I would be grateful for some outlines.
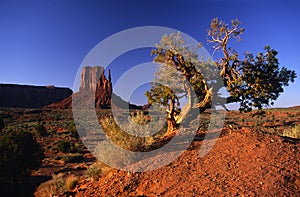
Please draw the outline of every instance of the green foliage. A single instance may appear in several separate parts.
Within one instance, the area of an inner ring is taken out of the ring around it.
[[[240,102],[240,111],[248,112],[255,108],[260,110],[265,106],[273,105],[274,102],[284,90],[284,86],[288,86],[290,82],[294,82],[296,75],[295,71],[289,70],[285,67],[280,67],[277,57],[278,52],[267,45],[264,52],[260,52],[255,56],[250,53],[245,54],[244,58],[240,58],[238,53],[232,49],[229,45],[232,39],[240,41],[245,29],[240,27],[240,23],[237,19],[231,21],[231,26],[216,18],[212,20],[211,25],[208,31],[208,43],[213,43],[213,50],[221,50],[224,56],[215,62],[214,64],[197,55],[197,47],[193,49],[185,42],[180,33],[163,36],[160,42],[151,53],[155,55],[154,61],[161,65],[156,74],[156,81],[152,85],[151,90],[145,93],[151,103],[157,103],[168,107],[169,118],[176,122],[176,116],[183,110],[179,106],[179,99],[183,96],[192,97],[188,93],[189,87],[193,90],[198,103],[193,107],[198,107],[202,113],[205,109],[212,107],[211,106],[213,96],[217,101],[236,102]],[[218,93],[224,85],[231,97],[225,98],[220,97]],[[166,84],[170,84],[166,88]],[[219,80],[217,76],[221,77]]]
[[[78,142],[80,143],[75,143],[73,147],[72,148],[72,152],[74,152],[81,153],[84,149],[85,148],[83,144],[81,143],[83,142]]]
[[[71,136],[77,139],[79,138],[79,134],[78,133],[74,122],[70,122],[67,128],[67,129],[70,133]]]
[[[71,148],[71,146],[70,142],[63,140],[59,140],[57,143],[57,144],[58,151],[65,153],[70,152]]]
[[[90,166],[89,167],[86,172],[86,175],[87,177],[92,179],[96,181],[101,177],[105,177],[107,175],[111,172],[115,170],[115,169],[109,166],[108,166],[101,162],[97,162],[95,163]]]
[[[88,178],[92,178],[94,180],[98,180],[100,177],[102,172],[102,168],[101,167],[98,163],[95,163],[93,164],[87,169],[86,174],[88,177]]]
[[[41,164],[41,160],[43,155],[40,148],[38,144],[34,139],[32,134],[28,132],[22,131],[16,131],[14,132],[9,132],[3,133],[0,137],[0,182],[5,183],[15,183],[22,182],[26,177],[30,175],[32,169],[36,169]]]
[[[62,156],[62,158],[61,158],[64,162],[69,163],[78,163],[82,161],[83,161],[83,157],[82,154],[76,153],[74,154],[70,154]]]
[[[231,101],[238,102],[240,103],[240,111],[248,112],[257,107],[260,111],[265,106],[273,105],[274,102],[284,90],[283,87],[289,85],[289,82],[293,82],[296,77],[295,71],[289,70],[284,67],[280,68],[277,56],[278,52],[269,46],[264,47],[265,52],[259,52],[254,58],[254,55],[250,53],[246,53],[244,58],[239,59],[239,54],[230,47],[228,46],[231,38],[241,42],[241,35],[245,29],[240,27],[240,23],[237,19],[231,21],[231,27],[217,18],[216,18],[211,21],[211,26],[208,32],[209,38],[208,42],[214,44],[213,48],[217,50],[221,49],[224,55],[224,58],[220,59],[217,64],[220,70],[220,74],[224,81],[227,90],[231,96]]]
[[[158,131],[155,135],[147,135],[151,128],[148,118],[143,114],[139,114],[135,117],[126,124],[121,123],[120,125],[125,126],[121,129],[115,121],[113,117],[108,117],[100,119],[100,122],[108,139],[110,139],[112,143],[119,147],[130,151],[119,152],[119,149],[112,146],[106,141],[102,141],[98,144],[97,153],[100,158],[105,158],[111,164],[124,166],[132,163],[138,160],[137,156],[132,152],[140,152],[152,150],[153,146],[152,146],[155,142],[161,135],[161,130],[155,130]],[[125,131],[130,131],[134,134],[140,134],[142,131],[143,133],[145,137],[138,137],[138,135],[132,135]],[[158,122],[154,125],[159,125],[160,123]],[[142,126],[142,130],[141,129],[138,125]],[[158,128],[163,130],[166,128]]]
[[[124,127],[125,131],[122,130],[111,116],[100,120],[100,122],[103,127],[106,134],[108,138],[110,138],[113,142],[114,143],[123,148],[132,151],[141,151],[145,150],[150,147],[155,140],[153,139],[157,137],[158,136],[155,136],[137,137],[126,132],[130,130],[133,133],[137,133],[137,134],[141,132],[142,131],[138,130],[139,127],[135,124],[138,122],[144,124],[143,126],[143,133],[147,133],[150,129],[147,124],[145,125],[146,121],[148,120],[141,120],[145,117],[143,115],[139,115],[136,117],[126,125],[120,124],[125,126]],[[159,135],[159,132],[156,134]]]
[[[54,173],[52,176],[52,180],[51,180],[55,186],[55,190],[56,188],[55,192],[62,191],[65,187],[65,182],[63,176],[64,175],[60,173],[60,174],[55,175]]]
[[[170,105],[170,101],[172,101],[176,110],[180,110],[180,104],[179,99],[183,97],[187,96],[187,88],[191,86],[196,95],[201,99],[203,99],[205,95],[205,90],[207,90],[207,85],[205,79],[213,83],[214,76],[216,75],[217,67],[212,64],[209,59],[205,59],[205,57],[201,57],[199,59],[197,50],[202,46],[199,44],[195,48],[191,48],[188,43],[186,44],[180,33],[176,34],[164,35],[161,40],[151,52],[155,55],[154,62],[161,64],[156,73],[155,81],[150,90],[145,93],[150,102],[160,104],[166,106]],[[205,76],[202,74],[205,73]]]
[[[250,111],[252,107],[260,109],[265,106],[273,105],[273,101],[275,101],[284,90],[283,87],[288,86],[290,81],[293,82],[296,77],[295,71],[291,71],[284,67],[280,68],[279,63],[277,57],[278,52],[266,45],[264,53],[260,53],[255,57],[251,54],[246,54],[244,60],[240,60],[235,62],[235,69],[239,71],[238,80],[237,80],[227,88],[230,94],[236,98],[240,100],[241,105],[240,110],[245,111]]]
[[[47,131],[46,129],[41,122],[39,122],[34,126],[33,130],[33,134],[34,132],[35,136],[40,137],[45,137],[47,135]]]

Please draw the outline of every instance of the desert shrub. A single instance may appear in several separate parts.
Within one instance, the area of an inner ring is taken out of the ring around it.
[[[113,141],[112,142],[121,147],[125,149],[133,151],[138,150],[141,148],[141,139],[137,137],[135,137],[127,133],[121,129],[119,127],[112,117],[108,117],[104,119],[101,119],[100,121],[102,126],[108,138],[109,138]]]
[[[55,192],[62,191],[65,187],[65,182],[63,176],[63,174],[59,173],[60,174],[55,175],[57,174],[53,174],[52,177],[53,182],[55,186]]]
[[[164,123],[165,120],[158,119],[157,121],[162,121],[164,122],[154,122],[157,124],[147,124],[150,122],[149,117],[142,114],[143,113],[138,113],[137,115],[131,118],[125,123],[116,123],[113,117],[110,116],[99,119],[105,134],[110,141],[117,146],[112,146],[106,141],[102,141],[98,143],[97,152],[98,158],[102,158],[105,163],[109,162],[114,167],[120,166],[124,166],[129,165],[137,161],[142,158],[137,158],[137,154],[133,152],[140,152],[152,150],[156,147],[152,145],[162,136],[166,129],[166,127],[158,128],[162,125],[166,125]],[[155,135],[150,135],[150,131],[154,131],[153,130],[157,131]],[[130,151],[124,151],[120,152],[119,148],[121,148]],[[143,132],[143,137],[138,137],[141,132]],[[117,125],[122,125],[122,128],[121,128]],[[122,121],[122,119],[118,119],[118,121]],[[137,134],[136,136],[131,134]]]
[[[34,126],[33,130],[33,134],[34,132],[35,136],[39,137],[43,137],[47,135],[47,131],[46,129],[41,122],[39,122]]]
[[[104,141],[99,143],[97,148],[96,151],[97,158],[115,168],[124,167],[132,164],[135,163],[141,159],[132,151],[120,151],[118,146],[113,146],[108,142]]]
[[[287,129],[283,131],[282,136],[293,138],[295,138],[300,139],[300,124],[298,125],[297,125],[294,127],[290,129]]]
[[[113,117],[107,117],[99,120],[108,138],[110,138],[112,141],[114,143],[122,148],[132,151],[148,151],[151,147],[151,146],[158,138],[162,136],[166,127],[159,128],[160,125],[164,124],[158,121],[165,121],[163,120],[157,120],[157,124],[153,125],[148,124],[149,122],[149,117],[143,115],[143,114],[139,114],[133,117],[128,120],[128,123],[116,123]],[[150,135],[151,131],[157,131],[155,135]],[[122,130],[118,125],[118,124],[122,125]],[[144,137],[138,137],[142,133]],[[142,127],[142,132],[141,130]]]
[[[79,138],[79,134],[78,133],[74,122],[70,122],[67,128],[67,129],[70,133],[71,136],[77,139]]]
[[[147,125],[150,121],[150,117],[145,115],[144,114],[142,111],[137,111],[134,113],[135,112],[131,113],[131,117],[129,117],[129,121],[131,121],[137,124],[142,125]]]
[[[7,126],[7,130],[6,128],[7,132],[14,132],[14,130],[17,130],[12,126],[11,125]]]
[[[45,197],[49,197],[49,196],[51,197],[56,195],[56,185],[53,180],[51,180],[43,183],[39,186],[34,194],[34,196]]]
[[[79,153],[83,152],[84,148],[85,148],[83,144],[81,143],[75,143],[73,148],[73,152],[75,152]]]
[[[61,120],[61,115],[59,114],[55,114],[54,119],[54,120],[58,121]]]
[[[92,165],[86,170],[86,174],[88,178],[92,178],[94,180],[98,180],[100,178],[102,170],[100,166],[96,163]]]
[[[47,197],[51,196],[56,196],[64,190],[65,186],[65,182],[62,174],[57,174],[59,175],[52,175],[52,179],[48,181],[41,184],[37,189],[34,196]]]
[[[28,132],[22,131],[16,131],[14,132],[9,132],[3,133],[0,137],[0,182],[5,183],[17,183],[21,182],[28,176],[29,176],[32,170],[37,168],[41,164],[41,160],[43,155],[40,147],[38,143],[33,139],[33,134]]]
[[[114,169],[100,162],[97,162],[93,164],[86,170],[86,173],[85,173],[87,177],[92,179],[96,181],[101,177],[105,176]]]
[[[1,119],[0,120],[0,132],[5,126],[4,121]]]
[[[78,163],[82,161],[83,161],[83,157],[82,154],[81,154],[75,153],[77,154],[70,154],[62,156],[61,160],[62,160],[67,163]]]
[[[74,189],[75,189],[75,188],[78,183],[78,177],[77,177],[74,175],[69,175],[65,180],[65,189],[69,191],[70,191]]]
[[[59,140],[57,143],[57,144],[58,151],[65,153],[70,152],[71,148],[71,146],[70,142],[63,140]]]

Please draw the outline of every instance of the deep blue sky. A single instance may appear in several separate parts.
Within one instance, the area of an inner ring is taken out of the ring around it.
[[[206,33],[212,18],[217,17],[228,22],[232,19],[237,18],[241,21],[246,30],[241,43],[233,45],[240,54],[246,51],[257,53],[267,44],[278,50],[281,65],[295,70],[300,78],[300,69],[299,65],[300,59],[299,51],[300,41],[300,27],[299,23],[300,15],[300,4],[296,1],[226,1],[166,0],[152,1],[148,0],[126,1],[57,0],[16,1],[0,0],[0,83],[11,83],[41,85],[52,85],[72,88],[77,71],[83,59],[93,47],[106,38],[120,31],[139,26],[163,26],[176,29],[192,36],[201,42],[205,48],[212,52],[206,42]],[[131,66],[149,59],[149,51],[139,51],[136,56],[128,54],[128,57],[114,62],[121,67],[112,69],[114,83],[122,73]],[[287,106],[300,105],[299,94],[300,80],[299,78],[289,86],[276,103],[276,106]]]

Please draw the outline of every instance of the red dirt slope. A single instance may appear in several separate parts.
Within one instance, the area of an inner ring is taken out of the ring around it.
[[[213,149],[205,157],[200,158],[198,154],[202,141],[194,141],[189,150],[185,151],[182,156],[169,165],[154,171],[139,173],[129,173],[116,170],[94,182],[82,180],[74,191],[74,196],[300,196],[300,143],[296,140],[292,140],[273,135],[256,133],[247,129],[243,129],[219,138]]]

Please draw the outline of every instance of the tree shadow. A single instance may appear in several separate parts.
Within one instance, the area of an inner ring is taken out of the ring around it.
[[[22,183],[14,184],[0,184],[0,186],[1,196],[10,197],[15,197],[19,196],[26,197],[33,197],[36,190],[38,186],[42,183],[51,179],[51,176],[32,176],[30,177]]]

